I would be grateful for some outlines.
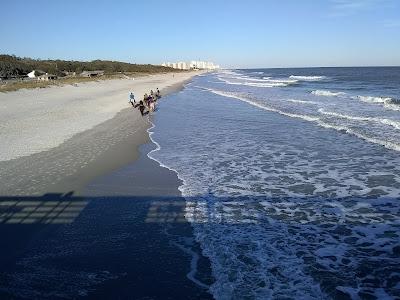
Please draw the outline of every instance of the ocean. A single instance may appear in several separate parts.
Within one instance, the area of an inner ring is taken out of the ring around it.
[[[158,147],[147,155],[175,172],[182,181],[180,189],[186,200],[186,218],[193,226],[196,239],[200,244],[204,255],[209,258],[215,281],[209,289],[216,299],[395,299],[400,295],[400,67],[378,68],[327,68],[224,70],[197,76],[181,92],[163,98],[155,115],[151,138]]]

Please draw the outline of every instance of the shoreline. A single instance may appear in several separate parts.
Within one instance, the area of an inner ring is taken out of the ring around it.
[[[184,209],[186,201],[178,188],[182,183],[175,172],[160,165],[158,161],[148,157],[148,153],[158,146],[150,141],[140,146],[140,154],[138,160],[102,177],[98,178],[85,189],[85,198],[90,199],[92,209],[98,211],[113,210],[122,212],[129,215],[123,223],[133,224],[138,229],[130,231],[130,236],[136,240],[151,239],[146,242],[135,242],[141,246],[134,248],[117,260],[134,261],[126,271],[124,278],[116,278],[99,283],[94,291],[88,294],[88,299],[96,299],[100,297],[113,298],[116,288],[122,289],[121,299],[128,298],[135,292],[135,297],[150,297],[154,299],[214,299],[208,290],[213,281],[210,262],[201,252],[200,246],[195,240],[192,226],[184,217]],[[157,285],[157,289],[150,287],[155,281]],[[129,221],[134,215],[135,221]],[[112,227],[118,228],[119,224]]]
[[[133,80],[126,79],[112,80],[100,82],[90,82],[73,86],[54,87],[46,89],[22,90],[0,95],[0,118],[1,122],[0,137],[3,143],[0,155],[0,161],[5,161],[16,159],[52,149],[60,145],[77,134],[93,128],[98,125],[114,117],[125,108],[131,107],[128,103],[129,92],[133,92],[139,101],[145,93],[158,88],[162,90],[182,82],[200,73],[198,72],[187,72],[189,73],[151,75]]]
[[[192,226],[183,218],[179,222],[165,223],[162,218],[151,220],[151,213],[160,202],[175,210],[177,205],[181,217],[185,201],[178,189],[180,182],[175,173],[161,166],[146,154],[156,145],[148,138],[152,115],[142,118],[137,108],[133,113],[130,107],[120,111],[112,118],[90,129],[75,135],[55,148],[28,156],[0,163],[0,176],[2,184],[0,188],[0,203],[4,209],[9,210],[8,218],[0,221],[0,230],[5,245],[0,252],[0,297],[25,298],[40,294],[43,299],[58,297],[91,299],[120,297],[129,299],[133,295],[163,299],[167,296],[176,299],[213,299],[207,288],[213,281],[209,261],[202,255],[198,244],[194,239]],[[161,89],[163,96],[179,91],[191,78],[182,81]],[[55,218],[53,212],[64,206],[62,211]],[[135,124],[136,131],[124,130]],[[45,208],[47,212],[37,213]],[[36,213],[23,213],[28,210]],[[202,287],[199,282],[205,283]]]
[[[0,186],[0,195],[7,196],[42,195],[48,193],[54,193],[63,194],[72,192],[76,195],[80,195],[80,191],[95,178],[113,171],[136,160],[138,156],[137,147],[149,141],[147,130],[150,126],[147,117],[143,118],[138,110],[131,107],[128,103],[129,84],[124,91],[116,91],[117,97],[124,97],[111,107],[116,113],[108,114],[100,117],[113,116],[87,130],[81,131],[77,133],[57,146],[47,150],[0,162],[0,178],[2,182]],[[182,88],[186,82],[199,73],[194,72],[179,78],[169,78],[164,84],[162,80],[166,77],[152,76],[146,80],[143,87],[139,87],[140,81],[136,81],[137,87],[135,93],[138,99],[141,92],[151,85],[153,89],[159,86],[163,96],[178,90]],[[109,96],[97,104],[101,110],[103,101],[115,102],[115,96]],[[43,137],[39,134],[38,139],[42,139],[46,144],[45,133]],[[65,124],[73,127],[74,118],[70,120],[71,124]],[[43,122],[51,127],[51,121],[47,122]],[[58,126],[63,126],[66,122],[61,122]],[[92,91],[91,85],[86,91]],[[20,91],[15,93],[26,95]],[[75,110],[71,116],[75,118]],[[55,135],[59,132],[53,129]],[[55,91],[60,94],[63,91]],[[19,180],[13,180],[16,176]],[[53,96],[53,91],[49,94]],[[20,118],[24,118],[23,114]]]

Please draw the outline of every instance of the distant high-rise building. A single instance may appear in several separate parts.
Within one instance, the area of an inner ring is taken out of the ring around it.
[[[163,65],[177,69],[187,70],[190,69],[200,69],[213,70],[218,69],[221,67],[218,65],[216,65],[212,62],[198,61],[193,60],[189,62],[179,62],[171,63],[169,62],[161,64]]]
[[[186,62],[181,62],[181,69],[186,70],[190,68],[188,67]]]

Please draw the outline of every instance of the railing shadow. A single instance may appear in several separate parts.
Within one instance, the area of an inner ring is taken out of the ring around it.
[[[185,198],[174,196],[75,196],[73,192],[65,194],[47,194],[40,196],[0,196],[0,232],[3,244],[1,251],[0,264],[3,272],[7,272],[7,264],[12,265],[15,257],[30,246],[30,242],[41,232],[52,228],[73,227],[74,236],[72,241],[92,245],[99,245],[91,250],[101,256],[104,247],[116,256],[120,255],[115,247],[115,239],[136,241],[132,245],[127,246],[128,252],[139,251],[137,245],[141,245],[140,253],[154,253],[140,271],[146,270],[150,263],[154,263],[153,270],[158,269],[162,257],[155,259],[158,250],[162,251],[169,242],[158,245],[158,249],[153,249],[154,233],[166,228],[179,231],[179,228],[190,228],[188,222],[197,226],[204,226],[209,230],[220,226],[226,234],[241,233],[226,241],[241,243],[254,243],[260,247],[259,251],[275,246],[263,240],[252,240],[252,232],[271,234],[267,239],[297,250],[292,253],[301,261],[308,262],[313,277],[319,280],[325,291],[334,295],[342,295],[334,288],[345,283],[351,276],[365,278],[373,272],[388,277],[390,272],[400,267],[397,260],[400,249],[397,238],[400,224],[399,199],[377,199],[370,197],[342,199],[330,199],[314,197],[291,199],[281,199],[264,196],[250,197],[241,196],[222,198],[211,194]],[[374,288],[381,288],[384,284],[388,290],[395,291],[395,282],[377,280]],[[336,253],[332,245],[345,245],[350,252]],[[64,239],[64,233],[57,239],[57,244],[71,242],[71,236]],[[381,270],[377,262],[381,259],[386,262],[385,268]],[[69,255],[63,264],[69,269]],[[347,274],[339,274],[339,270],[346,270]],[[91,227],[90,231],[84,230],[85,225]],[[162,240],[160,236],[156,234],[156,240]],[[114,244],[106,245],[110,239]],[[40,258],[37,263],[42,267]],[[128,230],[126,239],[124,230]],[[246,231],[239,231],[242,226]],[[63,258],[65,252],[61,251]]]

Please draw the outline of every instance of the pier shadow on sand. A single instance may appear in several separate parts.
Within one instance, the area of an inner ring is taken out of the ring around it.
[[[0,232],[2,239],[0,262],[0,299],[52,299],[56,298],[121,299],[203,299],[212,298],[207,289],[213,282],[209,261],[201,255],[201,251],[193,236],[193,230],[187,220],[199,226],[207,226],[215,224],[228,232],[234,227],[257,231],[262,226],[274,228],[273,222],[280,222],[287,225],[290,230],[299,232],[297,236],[314,234],[316,239],[330,235],[340,241],[355,239],[349,230],[355,226],[363,226],[362,214],[376,214],[373,226],[378,232],[387,230],[387,225],[397,221],[386,217],[391,205],[381,207],[379,211],[359,211],[358,217],[346,207],[346,213],[333,204],[337,199],[322,204],[321,211],[311,220],[303,216],[313,199],[298,199],[295,208],[288,208],[285,201],[263,197],[240,197],[225,199],[208,195],[185,199],[175,196],[106,196],[78,197],[71,192],[66,194],[48,194],[37,197],[0,197]],[[365,282],[369,288],[383,288],[396,294],[396,278],[389,278],[390,272],[376,274],[378,266],[374,255],[386,255],[381,251],[376,251],[366,244],[354,249],[367,257],[351,272],[363,280],[375,276],[374,281]],[[311,263],[314,269],[313,277],[317,279],[325,293],[335,299],[348,299],[348,295],[335,287],[343,285],[349,274],[338,275],[316,261]],[[392,254],[386,257],[386,270],[394,271],[399,265],[396,260],[400,246],[395,246]],[[305,255],[307,249],[297,255],[301,260],[314,259]],[[322,234],[310,230],[316,226],[326,231]],[[321,256],[326,261],[336,261],[335,256]],[[346,241],[347,245],[357,245],[357,240]],[[263,210],[268,214],[261,214],[260,203],[264,203]],[[342,261],[340,266],[345,269],[346,261]],[[361,298],[368,297],[365,291]]]
[[[0,233],[2,237],[0,252],[0,299],[74,299],[78,298],[99,299],[205,299],[212,298],[208,291],[208,287],[212,282],[209,261],[202,256],[198,245],[194,240],[191,226],[183,218],[178,222],[161,223],[148,220],[155,202],[159,201],[172,203],[166,214],[170,216],[183,212],[171,211],[170,207],[182,208],[185,200],[176,196],[163,199],[152,197],[76,197],[72,192],[65,194],[48,194],[37,197],[0,197]]]

